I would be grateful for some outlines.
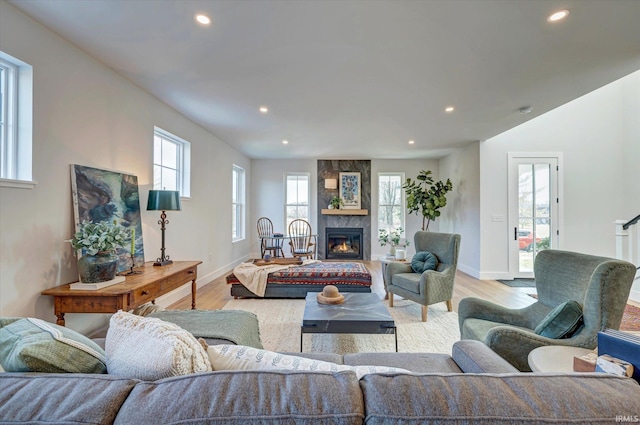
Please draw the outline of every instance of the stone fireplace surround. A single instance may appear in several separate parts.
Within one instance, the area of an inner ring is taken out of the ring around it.
[[[371,260],[371,160],[318,160],[317,167],[317,190],[318,200],[317,207],[318,227],[317,231],[318,237],[318,259],[325,260],[326,243],[325,236],[327,227],[338,227],[363,228],[362,252],[364,260]],[[367,210],[367,215],[322,215],[322,209],[326,209],[331,199],[338,194],[338,190],[325,189],[324,179],[339,179],[339,172],[361,172],[361,209]]]

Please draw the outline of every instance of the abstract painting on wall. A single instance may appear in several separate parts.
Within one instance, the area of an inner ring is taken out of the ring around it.
[[[71,170],[72,193],[76,228],[83,221],[97,222],[106,221],[111,223],[115,222],[123,227],[128,234],[132,237],[124,247],[117,250],[118,260],[118,272],[130,269],[132,265],[131,254],[133,250],[133,266],[138,267],[144,265],[143,241],[137,176],[73,164]]]
[[[361,209],[360,172],[342,172],[338,174],[340,178],[339,187],[339,193],[343,203],[342,209]]]

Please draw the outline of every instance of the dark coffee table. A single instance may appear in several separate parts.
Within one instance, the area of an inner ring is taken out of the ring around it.
[[[301,353],[304,333],[363,334],[395,334],[395,350],[398,351],[397,330],[393,319],[379,297],[374,293],[344,293],[345,303],[333,305],[317,303],[317,293],[309,292],[306,297],[304,314],[301,329]]]

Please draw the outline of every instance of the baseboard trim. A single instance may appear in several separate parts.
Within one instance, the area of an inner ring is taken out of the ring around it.
[[[462,272],[473,277],[477,279],[479,279],[480,273],[477,269],[458,263],[457,269]]]
[[[226,274],[236,266],[250,258],[251,257],[247,255],[230,263],[220,267],[213,271],[203,276],[199,277],[196,281],[196,288],[198,289],[218,278]],[[185,297],[190,296],[191,292],[191,288],[190,285],[185,285],[171,292],[160,297],[156,300],[156,304],[165,308]],[[197,304],[197,297],[196,302]]]
[[[481,272],[479,277],[478,278],[478,279],[483,280],[496,280],[500,279],[507,280],[512,279],[512,276],[507,272]]]

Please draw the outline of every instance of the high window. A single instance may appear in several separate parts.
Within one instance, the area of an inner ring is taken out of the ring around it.
[[[179,190],[181,197],[190,197],[190,143],[162,129],[154,127],[154,190]]]
[[[0,51],[0,179],[5,179],[1,182],[1,186],[27,187],[32,186],[32,126],[32,67]]]
[[[405,228],[404,199],[402,185],[404,181],[404,173],[378,173],[378,230],[385,229],[389,231],[398,229],[399,227]]]
[[[286,204],[285,208],[286,212],[286,230],[293,220],[298,219],[304,219],[309,221],[310,211],[310,177],[309,173],[285,173],[285,196]]]
[[[245,170],[237,165],[233,165],[232,178],[232,238],[234,241],[244,239],[245,233],[244,225],[245,221]]]

